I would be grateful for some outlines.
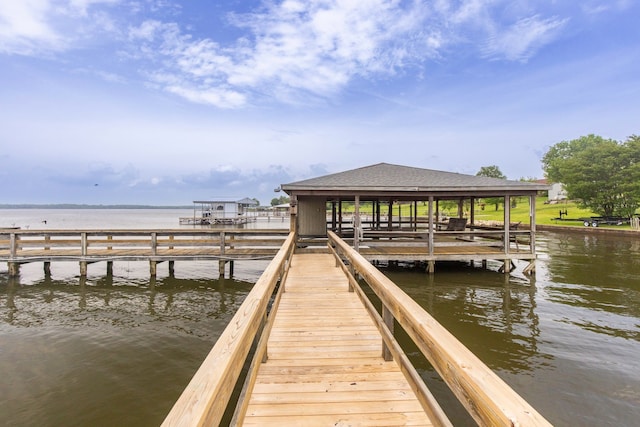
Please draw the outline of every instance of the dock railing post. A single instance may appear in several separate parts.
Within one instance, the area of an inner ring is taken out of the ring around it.
[[[388,309],[386,305],[383,304],[382,309],[382,318],[384,323],[393,336],[394,332],[394,318],[392,312]],[[383,338],[382,344],[383,342],[383,349],[382,354],[385,361],[393,361],[393,356],[391,351],[386,343]]]
[[[151,251],[153,256],[156,256],[157,254],[157,232],[152,232],[151,235]]]
[[[17,262],[11,261],[17,257],[18,239],[19,239],[16,233],[10,233],[10,259],[8,263],[8,269],[9,277],[15,277],[19,276],[19,268],[20,264]]]
[[[226,244],[225,237],[225,232],[221,230],[220,235],[220,246],[219,246],[221,258],[223,255],[224,257]],[[225,268],[226,262],[222,257],[219,261],[219,275],[220,279],[225,277]]]
[[[82,277],[86,277],[87,275],[88,264],[85,258],[87,255],[87,245],[88,247],[87,238],[87,233],[82,231],[81,236],[81,255],[82,259],[79,263],[80,275]]]

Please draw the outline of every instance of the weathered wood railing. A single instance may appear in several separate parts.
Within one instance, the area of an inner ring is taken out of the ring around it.
[[[483,426],[550,426],[549,422],[502,380],[486,365],[395,284],[334,233],[329,231],[329,245],[340,262],[344,259],[348,262],[352,286],[359,286],[353,276],[358,275],[364,279],[382,303],[382,325],[377,322],[385,340],[386,348],[393,354],[395,344],[389,337],[394,320],[402,327],[477,423]]]
[[[53,261],[81,261],[81,274],[86,274],[86,263],[120,260],[149,260],[152,264],[153,275],[156,262],[180,260],[203,260],[268,259],[274,256],[289,230],[195,229],[185,230],[181,229],[155,230],[16,230],[0,231],[0,261],[5,261],[9,263],[10,274],[17,274],[18,264],[42,261],[46,263]]]
[[[277,285],[285,276],[295,245],[295,235],[290,233],[285,242],[246,298],[220,337],[163,422],[162,426],[212,426],[219,425],[226,410],[252,345],[259,340],[253,360],[259,360],[266,351],[266,340],[259,337],[268,335],[270,320],[268,307]]]

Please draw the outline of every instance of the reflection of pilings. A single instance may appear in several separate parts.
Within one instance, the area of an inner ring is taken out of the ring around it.
[[[149,313],[150,315],[154,315],[156,314],[155,309],[155,298],[157,293],[155,288],[156,286],[156,278],[152,277],[149,282],[149,290],[150,294],[149,299]]]
[[[8,280],[7,293],[7,300],[6,305],[7,309],[7,323],[11,324],[14,319],[14,315],[17,310],[14,299],[15,295],[16,289],[19,285],[19,278],[15,276],[10,276]]]
[[[79,289],[80,289],[79,293],[80,297],[79,304],[79,308],[82,310],[86,309],[86,277],[82,276],[79,279]]]

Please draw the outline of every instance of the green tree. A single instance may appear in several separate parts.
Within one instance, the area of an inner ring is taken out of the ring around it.
[[[480,168],[479,172],[477,172],[476,176],[480,176],[489,177],[493,178],[506,179],[506,176],[500,171],[499,167],[495,165],[489,166],[484,166]],[[483,203],[490,204],[494,204],[496,212],[499,208],[500,204],[504,200],[501,198],[486,198]]]
[[[290,198],[287,196],[281,196],[277,198],[273,198],[271,201],[271,206],[276,206],[282,204],[288,203],[290,202]]]
[[[481,167],[479,172],[475,175],[478,176],[490,177],[495,178],[506,179],[506,176],[500,171],[499,167],[495,165],[490,165],[492,166],[485,166]]]
[[[570,141],[563,141],[551,147],[543,158],[543,167],[548,179],[564,184],[570,198],[577,200],[581,207],[590,209],[600,215],[630,217],[638,208],[640,201],[640,139],[636,136],[629,137],[624,143],[594,135],[589,135]]]

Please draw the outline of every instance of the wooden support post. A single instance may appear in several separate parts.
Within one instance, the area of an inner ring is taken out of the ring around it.
[[[157,273],[157,262],[158,261],[152,260],[149,261],[150,267],[150,276],[152,277],[156,277]]]
[[[153,256],[156,256],[157,254],[157,234],[156,232],[152,232],[151,235],[151,251]],[[153,274],[154,276],[156,275],[154,274]]]
[[[531,195],[529,200],[530,208],[530,219],[529,223],[530,227],[530,233],[529,237],[530,247],[531,254],[535,255],[536,251],[535,241],[536,239],[536,195]],[[535,271],[535,268],[532,268],[532,271]]]
[[[260,323],[259,332],[257,332],[256,337],[256,345],[259,340],[261,336],[262,335],[267,323],[267,313],[265,312],[261,319]],[[266,343],[264,352],[262,358],[262,363],[266,363],[268,360],[268,350],[267,345]],[[268,344],[268,339],[267,342]]]
[[[87,261],[80,261],[79,264],[80,273],[80,277],[85,277],[86,279],[87,273],[87,269],[88,265]],[[84,232],[83,234],[85,234]]]
[[[510,220],[511,216],[510,209],[510,196],[505,194],[504,201],[504,254],[508,254],[510,250]],[[505,273],[507,271],[506,267],[505,268]],[[505,265],[506,266],[506,262]]]
[[[383,304],[382,311],[382,318],[385,325],[388,328],[392,335],[394,334],[394,318],[392,312]],[[393,356],[389,348],[383,340],[382,347],[382,354],[385,361],[393,361]]]
[[[172,277],[174,276],[174,267],[175,261],[171,260],[168,264],[168,268],[169,276]]]
[[[226,261],[224,260],[219,260],[219,276],[220,278],[224,278],[225,276],[225,267]]]
[[[45,261],[44,264],[44,272],[45,276],[50,276],[51,274],[51,264],[49,261]]]
[[[230,278],[233,277],[234,273],[234,261],[232,260],[230,261],[229,262],[229,276]]]
[[[332,231],[336,231],[337,227],[336,220],[337,222],[337,209],[336,202],[334,199],[331,204],[331,229]]]
[[[87,255],[88,245],[87,233],[82,231],[81,236],[81,253],[82,257]],[[85,268],[86,266],[86,261],[85,263]],[[86,273],[85,271],[85,275],[86,277]],[[82,272],[81,275],[82,277]]]
[[[488,260],[484,259],[482,261],[482,267],[483,269],[487,269],[487,261]]]
[[[11,233],[10,236],[10,257],[14,259],[17,255],[18,242],[19,238],[15,233]]]
[[[106,272],[107,276],[113,276],[113,261],[107,261],[107,267]]]
[[[504,260],[503,264],[502,269],[501,269],[504,274],[509,274],[511,270],[511,265],[512,263],[510,259],[506,260]]]
[[[435,229],[438,225],[434,224],[433,208],[434,196],[429,196],[428,214],[429,218],[428,243],[428,252],[431,257],[434,253],[434,237]],[[436,223],[437,221],[437,207],[436,209]]]
[[[433,260],[429,260],[427,263],[427,273],[430,274],[434,274],[435,272],[435,261]]]
[[[357,253],[359,250],[359,244],[362,230],[360,216],[360,199],[359,195],[355,195],[354,210],[354,246],[353,246]]]
[[[15,277],[19,276],[19,270],[20,264],[16,262],[8,262],[8,269],[9,277]]]
[[[338,233],[341,237],[342,235],[342,223],[343,219],[342,212],[342,201],[340,198],[338,201]]]

